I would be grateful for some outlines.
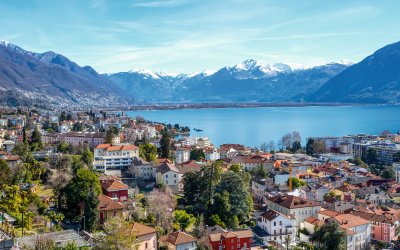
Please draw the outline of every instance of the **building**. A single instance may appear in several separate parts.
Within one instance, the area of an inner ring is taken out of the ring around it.
[[[255,236],[262,245],[271,245],[267,242],[273,241],[281,245],[285,245],[285,242],[289,241],[291,242],[295,240],[296,232],[294,225],[295,221],[294,216],[290,215],[288,216],[271,209],[269,209],[262,214],[257,220],[257,226],[253,230]]]
[[[214,148],[207,148],[204,150],[205,156],[205,160],[210,161],[215,161],[220,159],[221,157],[220,158],[220,153],[218,149]]]
[[[120,181],[120,180],[112,178],[101,178],[100,176],[100,184],[105,195],[111,198],[116,198],[121,202],[127,201],[128,197],[128,186]]]
[[[105,133],[99,132],[95,133],[75,132],[70,132],[72,133],[61,134],[60,137],[61,141],[65,143],[72,144],[70,145],[77,146],[88,145],[88,146],[93,148],[105,142]]]
[[[229,231],[222,229],[218,232],[208,234],[209,240],[212,250],[230,249],[237,250],[241,249],[245,250],[246,249],[250,249],[253,242],[253,232],[249,229],[234,231]]]
[[[379,214],[372,211],[365,212],[363,211],[352,211],[351,214],[369,221],[371,225],[371,239],[380,241],[384,241],[390,243],[394,240],[397,240],[396,235],[396,228],[399,224],[399,221],[396,215],[387,213]]]
[[[133,163],[134,171],[136,177],[139,178],[146,180],[152,180],[156,178],[156,174],[154,165],[148,162],[141,158],[137,157],[134,157],[132,163]]]
[[[140,245],[138,246],[137,250],[156,250],[157,248],[157,239],[156,232],[155,228],[147,226],[143,224],[136,222],[134,222],[132,226],[131,234],[135,236]]]
[[[193,250],[197,249],[197,239],[191,236],[184,232],[174,232],[170,234],[165,236],[161,236],[160,239],[160,245],[168,248],[168,250]]]
[[[122,170],[132,166],[133,162],[133,158],[139,156],[139,150],[136,146],[128,144],[99,144],[94,150],[94,160],[93,165],[95,169],[106,174],[108,170]]]
[[[74,243],[78,248],[90,247],[90,244],[82,237],[78,233],[71,229],[67,230],[54,232],[44,233],[38,235],[34,235],[17,238],[15,242],[18,247],[14,248],[9,249],[20,249],[19,247],[23,247],[23,249],[35,249],[35,247],[38,237],[42,237],[43,239],[47,239],[53,241],[57,247],[63,248],[68,244]]]
[[[398,163],[393,163],[393,167],[395,172],[396,180],[399,184],[400,182],[400,163],[396,162]]]
[[[342,214],[342,213],[328,219],[324,220],[322,215],[317,218],[322,221],[336,221],[340,226],[346,233],[346,246],[348,250],[363,249],[368,249],[371,238],[371,225],[369,221],[351,214]]]
[[[175,152],[175,160],[176,164],[180,164],[180,163],[189,161],[190,160],[190,156],[191,148],[187,147],[179,147]]]
[[[156,172],[156,182],[160,184],[163,184],[170,187],[172,191],[176,193],[177,192],[179,191],[179,186],[181,178],[179,170],[176,168],[174,164],[166,162],[165,162],[161,164],[161,165],[157,167]]]
[[[318,213],[321,209],[321,205],[319,203],[302,198],[291,195],[275,195],[277,196],[270,197],[266,199],[266,204],[269,208],[287,216],[294,216],[295,220],[294,226],[298,228],[300,225],[300,223],[310,216],[316,217]]]
[[[123,214],[123,209],[126,207],[121,203],[116,200],[118,199],[114,199],[102,194],[98,196],[99,202],[98,208],[99,212],[99,223],[103,223],[108,219],[118,216],[122,216]]]

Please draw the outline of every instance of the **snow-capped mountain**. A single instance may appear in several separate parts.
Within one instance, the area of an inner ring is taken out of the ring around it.
[[[276,63],[272,64],[264,63],[251,59],[249,59],[233,66],[227,66],[217,70],[206,70],[189,74],[169,74],[162,72],[159,73],[148,70],[134,70],[106,75],[110,80],[117,84],[117,86],[136,98],[143,101],[152,102],[237,102],[260,101],[270,102],[291,101],[301,101],[305,95],[316,90],[332,77],[348,67],[345,64],[333,63],[309,68],[299,64],[294,64]]]

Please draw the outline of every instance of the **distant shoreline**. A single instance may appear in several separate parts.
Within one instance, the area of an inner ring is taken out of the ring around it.
[[[316,107],[320,106],[327,107],[353,106],[394,106],[387,104],[375,104],[353,103],[171,103],[167,104],[155,104],[141,105],[131,106],[121,110],[124,111],[132,111],[155,110],[169,110],[192,109],[199,109],[222,108],[246,108],[269,107]]]

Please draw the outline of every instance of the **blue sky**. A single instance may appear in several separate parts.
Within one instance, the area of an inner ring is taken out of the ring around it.
[[[100,72],[111,72],[126,71],[132,68],[146,68],[156,71],[182,72],[187,73],[204,69],[214,69],[239,63],[246,59],[251,58],[267,62],[288,62],[312,65],[347,59],[354,61],[358,61],[382,46],[400,40],[400,1],[396,0],[334,0],[330,1],[316,0],[143,0],[8,0],[2,0],[0,4],[0,38],[16,44],[28,50],[42,52],[51,50],[63,54],[81,65],[90,65]]]

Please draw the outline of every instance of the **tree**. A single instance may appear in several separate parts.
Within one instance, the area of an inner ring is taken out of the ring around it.
[[[82,168],[78,169],[76,173],[68,184],[64,189],[64,193],[66,197],[66,203],[68,208],[68,212],[71,217],[82,216],[81,210],[84,210],[84,214],[86,222],[87,228],[90,231],[94,229],[97,221],[97,210],[98,202],[97,198],[101,192],[100,183],[96,174],[87,169]]]
[[[166,231],[170,230],[173,220],[173,212],[172,212],[176,205],[176,202],[170,189],[168,187],[163,190],[156,189],[149,193],[147,197],[147,211],[155,216],[155,222],[154,226],[158,226],[162,228]]]
[[[398,152],[394,154],[393,157],[393,162],[400,162],[400,152]]]
[[[72,130],[75,131],[82,131],[83,129],[83,127],[81,123],[79,122],[77,122],[73,124]]]
[[[0,159],[0,187],[1,189],[3,185],[7,185],[11,184],[12,178],[12,172],[6,161],[4,159]]]
[[[386,179],[394,179],[396,174],[392,166],[385,166],[383,170],[380,175],[382,177]]]
[[[169,158],[170,156],[171,140],[170,133],[168,131],[164,130],[163,134],[162,132],[162,137],[160,141],[161,157],[164,158]]]
[[[237,173],[230,171],[224,172],[221,176],[221,180],[215,189],[214,203],[212,208],[213,213],[218,215],[226,224],[232,225],[230,220],[236,216],[241,223],[250,217],[249,216],[252,210],[252,200],[251,196],[249,192],[249,182],[250,178],[248,173],[244,172]]]
[[[258,166],[250,170],[251,175],[255,177],[264,178],[266,178],[268,175],[268,171],[261,165]]]
[[[230,171],[236,172],[237,173],[241,171],[241,166],[238,164],[234,164],[230,167]]]
[[[72,177],[72,162],[70,156],[59,156],[55,157],[52,157],[47,167],[48,172],[47,183],[50,187],[52,187],[57,198],[59,209],[61,206],[61,198],[63,189],[68,183]]]
[[[306,154],[309,155],[313,156],[314,154],[314,146],[315,140],[311,138],[310,137],[307,141],[306,148]]]
[[[204,220],[204,219],[203,215],[200,215],[196,220],[196,222],[193,231],[194,236],[198,239],[202,238],[205,235],[206,231]]]
[[[87,148],[83,150],[81,157],[81,159],[86,165],[91,166],[93,162],[94,158],[92,151],[88,148]]]
[[[156,160],[157,156],[157,148],[155,145],[148,143],[144,144],[139,145],[139,156],[149,162],[153,162]]]
[[[269,152],[274,152],[276,147],[275,146],[275,142],[272,140],[271,139],[268,143],[267,147],[268,147]]]
[[[174,226],[179,229],[183,230],[187,230],[189,228],[194,224],[196,220],[194,216],[192,214],[188,214],[185,210],[175,210],[173,214],[174,218]]]
[[[112,142],[112,140],[114,136],[114,134],[111,128],[111,126],[110,126],[106,133],[105,139],[105,143],[111,144]]]
[[[205,154],[203,150],[204,149],[198,148],[192,148],[190,152],[190,160],[200,161],[201,160],[205,159]]]
[[[291,178],[292,182],[292,187],[295,189],[306,185],[306,182],[298,179],[299,178],[294,177],[290,177],[287,182],[287,184],[288,186]]]
[[[317,227],[314,233],[311,237],[310,240],[315,243],[316,243],[317,247],[324,249],[335,250],[339,250],[344,249],[345,239],[346,233],[342,230],[337,222],[334,221],[326,223],[318,229]]]
[[[99,249],[120,249],[124,250],[133,249],[137,249],[139,245],[139,242],[136,237],[135,232],[132,232],[132,226],[126,221],[120,217],[115,217],[108,220],[104,223],[103,227],[105,234],[100,235],[97,239],[99,243]]]
[[[301,149],[301,142],[299,141],[294,141],[292,145],[291,151],[294,153]]]
[[[26,132],[26,126],[24,126],[23,129],[22,133],[23,131],[23,143],[26,144],[28,143],[28,140]]]
[[[32,151],[41,150],[43,148],[43,144],[40,131],[39,131],[37,127],[36,126],[33,132],[32,131],[31,139],[30,143]]]
[[[366,162],[368,164],[374,164],[378,163],[378,153],[376,149],[374,148],[370,148],[366,151],[363,161]]]

